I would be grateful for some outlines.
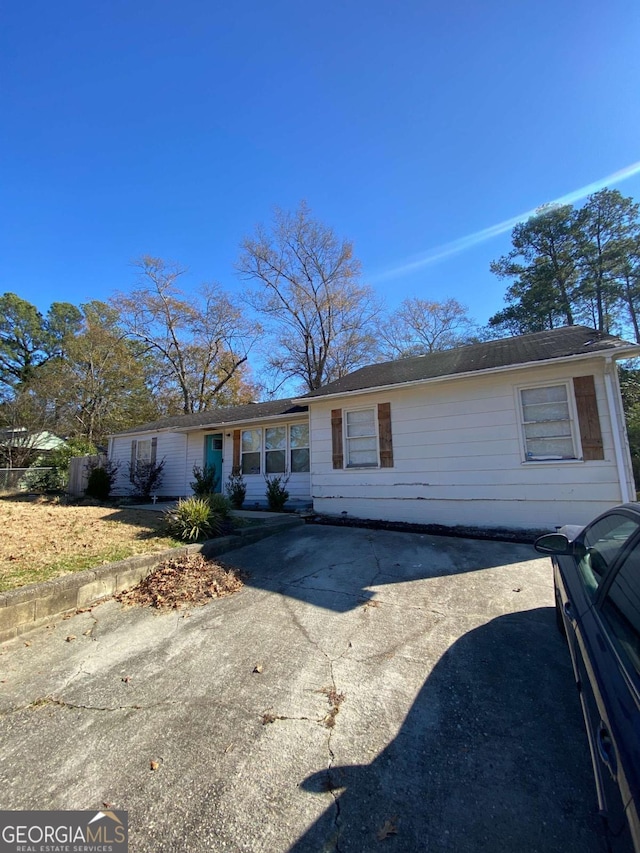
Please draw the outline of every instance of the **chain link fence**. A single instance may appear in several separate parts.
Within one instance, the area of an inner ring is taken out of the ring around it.
[[[31,467],[29,468],[0,468],[0,492],[7,493],[16,493],[28,491],[31,484],[45,477],[50,472],[54,470],[49,467]]]

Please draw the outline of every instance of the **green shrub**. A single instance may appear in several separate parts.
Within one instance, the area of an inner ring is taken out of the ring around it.
[[[145,499],[150,498],[152,492],[160,486],[163,478],[163,471],[165,463],[164,457],[161,462],[148,462],[139,460],[133,465],[129,462],[129,469],[130,479],[133,484],[133,494]]]
[[[55,494],[64,491],[67,478],[63,474],[57,467],[44,470],[27,470],[25,474],[20,481],[20,488],[31,493],[48,494]]]
[[[100,464],[90,462],[87,466],[89,472],[87,486],[85,490],[85,494],[98,500],[103,501],[107,500],[117,477],[119,465],[107,459]]]
[[[266,494],[269,510],[278,512],[282,511],[289,497],[289,492],[285,489],[289,479],[289,475],[275,475],[271,476],[265,475],[266,489]]]
[[[194,481],[190,482],[190,486],[196,497],[205,497],[214,493],[216,484],[218,479],[215,465],[206,464],[202,467],[194,465],[192,471],[194,477]]]
[[[191,497],[184,500],[179,500],[177,505],[164,513],[164,524],[169,533],[175,538],[193,541],[209,538],[220,534],[222,527],[222,519],[219,514],[213,511],[209,501],[205,498]]]
[[[96,446],[85,437],[69,439],[64,445],[44,455],[39,456],[33,464],[33,468],[46,468],[50,470],[28,472],[23,479],[22,487],[29,491],[49,494],[63,492],[68,484],[70,459],[79,456],[93,455],[97,453]]]
[[[238,509],[242,508],[246,495],[246,485],[243,476],[241,472],[232,472],[228,477],[225,489],[233,508]]]
[[[104,467],[95,467],[90,471],[85,492],[87,496],[95,498],[102,501],[108,499],[111,489],[111,480],[108,473]]]
[[[231,502],[227,497],[219,493],[213,493],[208,495],[207,499],[213,513],[219,516],[220,518],[225,520],[229,517],[231,509]]]

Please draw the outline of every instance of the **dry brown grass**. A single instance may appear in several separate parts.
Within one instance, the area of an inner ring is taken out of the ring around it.
[[[124,508],[108,508],[100,506],[65,505],[53,498],[0,498],[0,591],[50,579],[71,572],[89,568],[137,554],[165,549],[179,544],[161,531],[162,515],[154,512]]]

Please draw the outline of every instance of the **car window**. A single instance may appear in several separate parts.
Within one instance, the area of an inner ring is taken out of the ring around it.
[[[640,673],[640,547],[633,548],[616,573],[602,605],[602,613],[612,632],[638,673]]]
[[[595,522],[587,528],[581,538],[582,549],[579,553],[578,565],[583,580],[590,594],[594,597],[600,584],[608,569],[619,554],[627,542],[639,529],[638,523],[625,515],[615,513],[611,513]]]

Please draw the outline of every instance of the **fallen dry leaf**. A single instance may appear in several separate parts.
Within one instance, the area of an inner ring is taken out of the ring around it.
[[[203,605],[212,599],[233,593],[242,588],[243,583],[237,570],[205,558],[199,554],[166,560],[134,588],[115,595],[116,599],[124,603],[161,608],[179,608],[184,605]]]
[[[150,768],[153,772],[154,771],[158,770],[160,765],[158,761],[152,760],[150,762]]]
[[[392,835],[396,835],[398,831],[395,821],[397,820],[395,816],[391,818],[386,820],[382,827],[378,830],[377,835],[377,840],[382,841],[388,838]]]

